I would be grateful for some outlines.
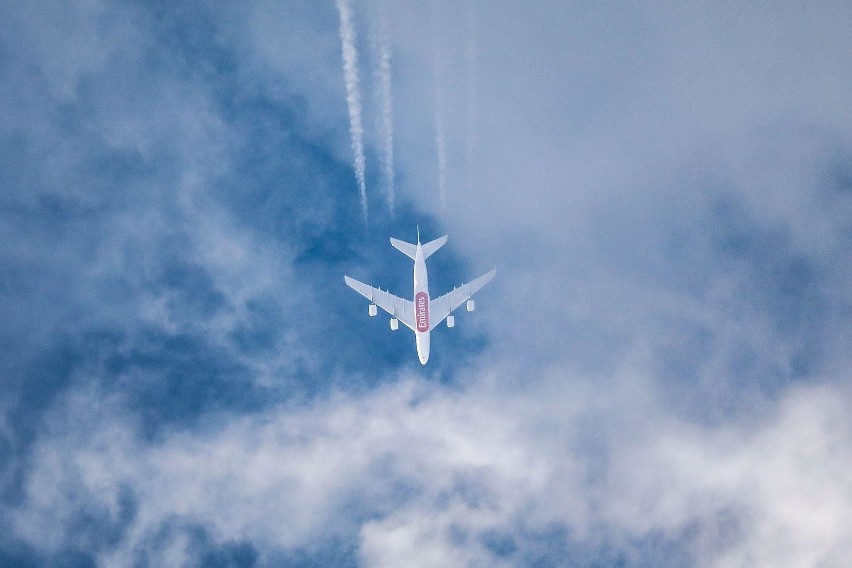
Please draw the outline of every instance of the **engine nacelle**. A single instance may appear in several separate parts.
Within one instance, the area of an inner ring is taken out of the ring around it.
[[[390,321],[390,329],[394,331],[398,330],[399,322],[397,318],[391,318]]]
[[[466,308],[468,312],[472,312],[475,308],[475,304],[473,299],[472,298],[467,300],[466,304]]]
[[[451,314],[447,316],[447,327],[450,328],[454,327],[454,315]]]
[[[369,306],[368,312],[370,317],[373,317],[377,315],[377,305],[373,303],[372,302]]]

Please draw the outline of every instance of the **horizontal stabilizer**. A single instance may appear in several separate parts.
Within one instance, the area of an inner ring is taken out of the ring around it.
[[[393,247],[397,249],[409,257],[413,260],[416,258],[416,245],[405,242],[391,237],[390,241]]]
[[[432,254],[444,245],[447,241],[447,236],[445,235],[426,244],[422,245],[424,259],[428,258]]]
[[[393,247],[399,250],[412,259],[416,259],[416,253],[417,245],[405,242],[394,238],[390,238],[390,241]],[[421,245],[423,253],[424,260],[430,256],[444,245],[447,241],[447,237],[446,235],[427,243]]]

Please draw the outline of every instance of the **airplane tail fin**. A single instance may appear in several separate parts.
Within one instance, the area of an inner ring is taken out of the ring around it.
[[[393,247],[399,250],[412,259],[416,259],[416,245],[393,238],[389,238]],[[427,258],[445,244],[447,240],[447,236],[446,235],[422,245],[424,259]]]

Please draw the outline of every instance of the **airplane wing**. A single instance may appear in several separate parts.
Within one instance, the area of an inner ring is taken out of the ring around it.
[[[452,291],[436,299],[429,302],[430,330],[435,328],[439,324],[451,313],[463,303],[470,298],[487,283],[494,278],[497,269],[493,269],[487,273],[468,283],[456,288]]]
[[[399,321],[414,331],[415,329],[414,306],[412,301],[394,295],[368,285],[348,276],[344,276],[345,283],[351,288],[378,306],[389,314],[399,319]]]

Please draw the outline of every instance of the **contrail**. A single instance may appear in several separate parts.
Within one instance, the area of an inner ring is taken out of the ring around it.
[[[442,211],[446,211],[446,171],[447,167],[442,105],[439,99],[441,93],[437,93],[436,98],[435,124],[436,140],[436,144],[438,163],[438,185],[439,195]]]
[[[377,47],[377,63],[375,69],[375,79],[379,104],[381,110],[378,119],[383,147],[381,159],[383,172],[386,184],[386,197],[391,215],[394,214],[395,201],[394,186],[394,154],[393,107],[391,84],[391,48],[387,30],[387,23],[384,13],[380,13],[377,28],[375,32],[375,43]]]
[[[440,39],[438,35],[436,23],[436,13],[433,6],[432,16],[433,40],[432,50],[433,58],[434,90],[435,119],[435,141],[438,164],[438,192],[442,211],[446,211],[446,182],[447,164],[444,125],[444,115],[443,86],[444,76],[442,61],[443,54],[439,54],[440,48]]]
[[[341,39],[344,77],[347,95],[348,110],[350,121],[350,131],[351,143],[354,155],[354,169],[359,188],[361,205],[365,224],[368,220],[368,209],[365,176],[365,160],[363,140],[362,106],[359,85],[358,62],[358,52],[356,46],[356,35],[353,23],[351,0],[336,0],[336,4],[340,17],[340,35]]]
[[[466,63],[466,99],[467,104],[466,137],[466,158],[468,191],[472,191],[476,181],[474,171],[474,166],[476,143],[476,127],[478,116],[477,111],[478,35],[479,31],[478,10],[478,0],[469,0],[468,7],[468,22],[469,26],[465,57]]]

